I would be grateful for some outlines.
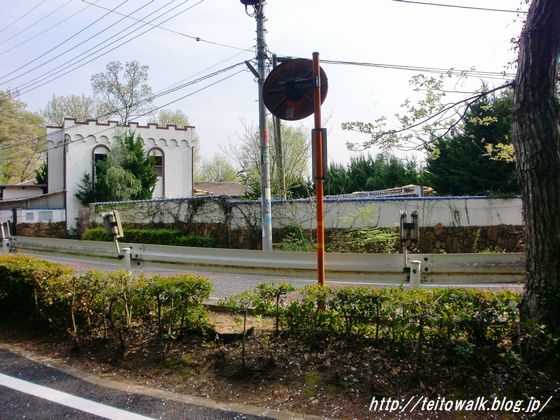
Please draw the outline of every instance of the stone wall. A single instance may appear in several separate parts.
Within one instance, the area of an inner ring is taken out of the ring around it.
[[[395,229],[399,221],[399,210],[419,212],[421,236],[419,251],[427,253],[436,252],[476,252],[481,250],[496,251],[522,251],[524,247],[521,219],[521,203],[520,198],[448,197],[428,198],[363,199],[330,199],[325,202],[325,228],[327,242],[332,232],[342,229],[354,229],[366,227],[374,227],[382,229]],[[152,200],[136,202],[102,203],[90,206],[89,226],[102,224],[101,213],[115,209],[120,211],[123,225],[134,227],[165,227],[178,228],[186,233],[213,236],[220,248],[261,249],[260,203],[252,201],[228,200],[224,198],[207,198]],[[315,203],[311,200],[273,201],[273,242],[278,243],[296,228],[310,238],[315,229]]]
[[[67,237],[65,226],[65,222],[54,222],[52,223],[18,223],[16,232],[18,236],[35,237],[65,238]]]

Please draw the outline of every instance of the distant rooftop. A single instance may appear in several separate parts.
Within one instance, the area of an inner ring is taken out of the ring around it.
[[[198,196],[210,195],[220,196],[237,197],[241,197],[245,195],[246,191],[246,187],[238,183],[234,182],[194,182],[194,188],[193,195]]]

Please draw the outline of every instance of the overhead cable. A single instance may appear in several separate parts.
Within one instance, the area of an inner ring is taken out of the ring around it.
[[[147,25],[142,25],[106,45],[91,52],[89,50],[77,56],[73,60],[89,52],[86,56],[70,64],[66,63],[55,68],[45,73],[40,77],[27,82],[17,87],[24,90],[20,94],[26,93],[60,78],[67,74],[72,72],[101,57],[134,40],[155,28],[152,27],[131,38],[124,41],[112,48],[76,66],[80,62],[92,56],[141,29]],[[198,2],[176,13],[163,21],[166,22],[193,8],[206,0],[199,0]],[[180,6],[191,0],[186,0],[178,5],[154,18],[156,20]],[[102,42],[95,46],[101,45],[115,37],[113,35]],[[136,25],[135,23],[126,28],[129,28]],[[52,71],[57,69],[61,70],[55,71],[49,75]],[[39,83],[45,80],[47,81]],[[53,75],[60,74],[57,76]],[[169,4],[168,2],[165,6]]]
[[[34,6],[26,12],[21,16],[13,21],[5,27],[1,29],[0,28],[0,33],[8,29],[21,20],[37,9],[43,4],[47,1],[46,0],[42,0],[38,5]]]
[[[482,7],[468,6],[448,4],[428,2],[409,0],[392,0],[396,2],[415,4],[422,5],[445,7],[450,8],[455,8],[473,10],[483,11],[498,12],[514,13],[521,14],[526,14],[526,11],[518,10],[505,9],[487,8]]]
[[[186,34],[182,32],[167,28],[160,25],[155,25],[149,22],[129,16],[126,17],[153,26],[157,27],[168,32],[176,34],[196,41],[224,47],[228,48],[235,49],[242,51],[251,51],[245,48],[234,46],[227,44],[219,42],[207,40],[200,37]],[[97,7],[106,10],[110,10],[100,5],[97,5],[86,0],[81,0],[84,2]],[[125,15],[121,13],[116,11],[112,11],[113,13],[125,16]]]
[[[63,8],[73,1],[74,0],[68,0],[68,1],[57,8],[53,9],[51,12],[39,19],[29,25],[15,34],[8,38],[0,42],[0,46],[6,43],[16,37],[19,36],[28,30],[49,17]]]
[[[89,28],[110,14],[110,12],[108,12],[103,15],[77,32],[70,36],[65,39],[51,48],[47,51],[38,56],[10,72],[0,76],[0,80],[5,78],[11,75],[24,68],[48,54],[64,44]],[[120,7],[129,0],[124,0],[114,8],[116,9]],[[10,79],[9,78],[8,82],[17,78],[17,77]]]
[[[6,50],[0,52],[0,55],[3,55],[14,50],[15,49],[27,43],[62,24],[92,6],[89,4],[58,22],[52,25],[32,36],[17,44]],[[96,0],[97,2],[101,0]]]

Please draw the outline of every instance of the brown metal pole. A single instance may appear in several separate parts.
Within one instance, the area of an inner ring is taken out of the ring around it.
[[[323,287],[325,280],[324,222],[323,189],[324,177],[322,141],[321,112],[321,83],[320,70],[319,53],[314,51],[313,56],[314,99],[314,138],[316,154],[315,154],[316,180],[315,178],[316,196],[317,232],[317,268],[318,284]]]

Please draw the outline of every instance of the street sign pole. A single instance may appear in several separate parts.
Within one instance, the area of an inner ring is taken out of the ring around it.
[[[314,127],[312,140],[315,144],[315,160],[314,164],[316,169],[315,173],[316,205],[316,214],[317,222],[316,226],[317,232],[317,277],[319,286],[323,286],[325,282],[325,253],[324,246],[325,242],[324,235],[324,205],[323,201],[325,173],[323,158],[323,134],[321,118],[321,82],[319,52],[313,52],[313,87],[314,109]]]

